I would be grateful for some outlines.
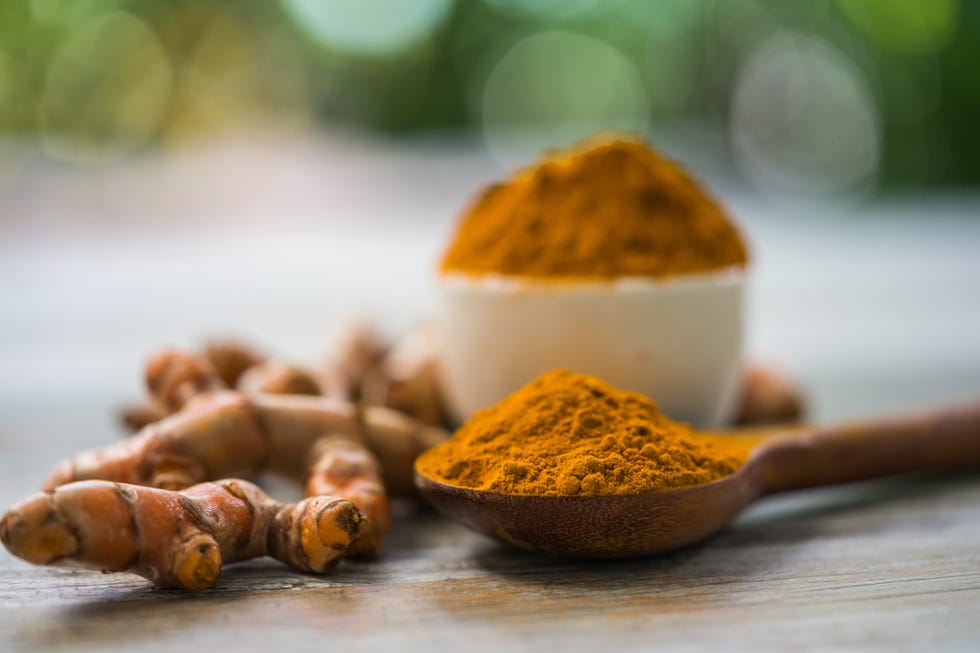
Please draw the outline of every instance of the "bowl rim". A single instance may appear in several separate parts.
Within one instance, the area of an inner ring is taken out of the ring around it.
[[[436,277],[436,285],[452,290],[473,290],[479,292],[508,293],[525,292],[585,292],[595,291],[640,292],[654,290],[678,290],[711,287],[726,287],[743,285],[750,274],[750,267],[746,266],[733,266],[702,272],[675,275],[664,277],[642,276],[623,276],[610,278],[548,277],[519,276],[494,273],[470,273],[459,271],[440,272]]]

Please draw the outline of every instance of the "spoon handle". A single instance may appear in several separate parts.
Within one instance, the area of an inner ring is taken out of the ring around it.
[[[763,494],[856,481],[908,472],[964,468],[980,466],[980,400],[965,405],[896,417],[829,427],[806,427],[764,440],[755,453],[758,458],[758,472]]]

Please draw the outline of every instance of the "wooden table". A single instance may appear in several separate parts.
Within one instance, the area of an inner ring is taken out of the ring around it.
[[[269,560],[229,567],[216,590],[197,595],[151,589],[138,577],[32,568],[7,556],[0,558],[0,651],[65,648],[71,650],[211,650],[234,644],[245,650],[347,648],[359,650],[498,650],[502,646],[580,651],[597,649],[738,650],[976,650],[980,635],[980,475],[944,479],[908,478],[771,500],[748,513],[724,533],[703,544],[657,558],[603,563],[551,560],[498,546],[418,506],[402,505],[383,559],[375,562],[346,562],[330,577],[296,574]],[[4,478],[22,478],[10,460],[3,461]],[[5,483],[1,501],[8,505],[16,496]]]
[[[980,650],[980,475],[902,478],[776,497],[759,504],[713,540],[669,555],[632,561],[597,563],[551,560],[504,548],[412,504],[400,505],[392,537],[377,562],[346,562],[330,577],[303,576],[267,560],[229,567],[215,590],[194,595],[152,589],[138,577],[35,568],[0,552],[0,650],[282,650],[567,650]],[[390,197],[365,196],[357,229],[333,217],[337,212],[311,179],[304,204],[316,205],[323,220],[299,219],[300,206],[273,221],[200,228],[170,205],[171,221],[120,227],[136,202],[114,193],[94,203],[91,180],[36,182],[26,191],[8,193],[2,214],[20,216],[0,227],[0,473],[0,506],[5,507],[34,490],[55,461],[74,450],[113,441],[112,408],[138,392],[138,364],[155,345],[193,343],[216,328],[253,335],[295,359],[315,349],[327,319],[355,297],[396,325],[405,325],[428,310],[427,270],[457,204],[476,181],[492,175],[482,163],[446,156],[412,174],[447,182],[427,200],[396,186]],[[733,195],[759,252],[750,349],[774,357],[804,380],[819,419],[829,420],[980,394],[980,271],[975,200],[949,199],[845,210],[817,219],[782,220],[776,211]],[[160,169],[108,173],[136,198],[152,178],[155,202],[188,190],[159,188]],[[403,155],[374,155],[370,169],[401,180]],[[298,156],[264,150],[258,181]],[[377,217],[399,201],[442,219]],[[329,162],[299,158],[301,166],[333,170]],[[95,224],[84,212],[95,206],[108,222]],[[209,205],[184,199],[199,218]],[[196,175],[174,174],[185,185]]]

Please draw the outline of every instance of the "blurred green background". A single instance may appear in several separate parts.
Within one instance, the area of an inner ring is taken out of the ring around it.
[[[28,146],[52,160],[90,166],[219,134],[264,129],[304,131],[353,127],[401,136],[453,133],[478,138],[495,154],[559,144],[600,129],[617,127],[695,143],[750,180],[796,192],[828,195],[866,189],[977,184],[980,180],[980,74],[980,3],[961,0],[607,0],[5,0],[0,3],[0,162]]]

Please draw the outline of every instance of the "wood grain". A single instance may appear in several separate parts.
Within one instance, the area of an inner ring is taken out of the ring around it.
[[[922,475],[768,499],[709,542],[665,556],[618,562],[556,561],[500,546],[412,504],[399,505],[393,537],[383,558],[375,562],[347,562],[329,577],[303,576],[267,560],[230,567],[215,590],[197,595],[155,590],[136,577],[29,567],[5,554],[0,560],[0,650],[129,650],[149,646],[159,651],[224,646],[233,643],[247,651],[287,646],[292,650],[328,646],[361,650],[498,650],[502,647],[558,647],[568,650],[648,650],[655,645],[676,650],[776,650],[821,648],[879,650],[976,650],[980,631],[980,475],[963,475],[941,479]],[[16,472],[38,464],[0,465],[8,480],[0,494],[6,506],[29,482]]]

